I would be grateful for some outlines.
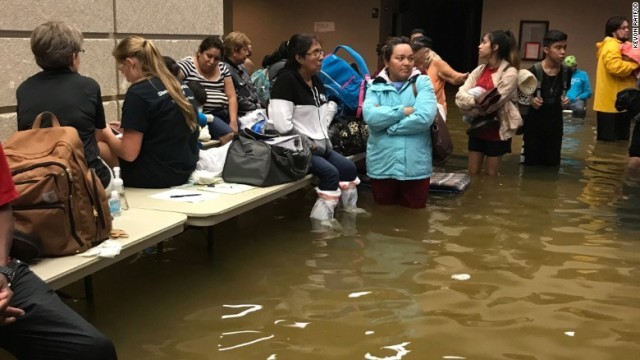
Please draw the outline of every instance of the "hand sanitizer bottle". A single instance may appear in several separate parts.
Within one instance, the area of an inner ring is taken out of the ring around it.
[[[109,205],[110,211],[113,217],[116,217],[121,215],[121,203],[119,195],[117,191],[113,190],[110,197],[108,201]]]
[[[114,167],[113,172],[114,170],[113,188],[116,192],[117,191],[120,198],[121,205],[121,209],[124,210],[128,210],[129,208],[128,202],[126,198],[125,193],[123,182],[123,181],[120,174],[122,170],[118,167]]]

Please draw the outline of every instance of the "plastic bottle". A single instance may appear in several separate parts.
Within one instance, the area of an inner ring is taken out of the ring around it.
[[[120,198],[121,208],[121,210],[128,210],[129,208],[128,202],[126,198],[125,193],[123,182],[123,181],[120,174],[120,168],[118,167],[114,167],[114,173],[113,186],[113,190],[117,191]]]
[[[109,204],[110,211],[113,217],[117,217],[117,216],[121,215],[121,203],[119,195],[117,191],[113,190],[110,197],[108,202]]]

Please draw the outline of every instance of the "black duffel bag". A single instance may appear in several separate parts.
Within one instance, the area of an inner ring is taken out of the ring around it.
[[[264,141],[250,138],[246,134],[241,134],[231,144],[228,151],[222,175],[225,182],[251,185],[261,187],[271,186],[295,181],[307,175],[311,164],[311,153],[301,142],[298,135],[281,146],[277,144],[270,144]],[[274,138],[266,141],[277,143],[279,138]]]

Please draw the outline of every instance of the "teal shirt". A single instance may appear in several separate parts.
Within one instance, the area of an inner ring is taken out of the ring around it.
[[[376,179],[417,180],[431,177],[432,171],[432,149],[430,129],[437,110],[436,99],[433,87],[428,76],[416,73],[398,89],[389,81],[384,70],[372,83],[368,88],[363,106],[364,121],[369,125],[369,137],[367,145],[367,173],[369,177]],[[414,107],[414,112],[408,116],[404,115],[404,107]],[[414,96],[412,82],[415,82],[418,95]]]
[[[588,75],[584,70],[576,69],[572,76],[571,81],[571,85],[566,95],[568,99],[572,102],[579,100],[585,100],[589,99],[592,95],[592,91]]]

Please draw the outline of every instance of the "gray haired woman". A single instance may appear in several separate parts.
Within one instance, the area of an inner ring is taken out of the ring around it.
[[[43,70],[30,77],[21,84],[16,91],[18,127],[18,131],[31,129],[36,116],[42,112],[47,111],[54,113],[62,125],[76,128],[84,146],[85,156],[88,166],[94,169],[105,188],[109,187],[112,177],[110,169],[100,157],[98,142],[102,137],[102,132],[106,127],[106,123],[100,87],[95,80],[78,73],[83,52],[83,35],[75,26],[59,21],[49,21],[36,27],[31,34],[31,48],[37,64]]]

